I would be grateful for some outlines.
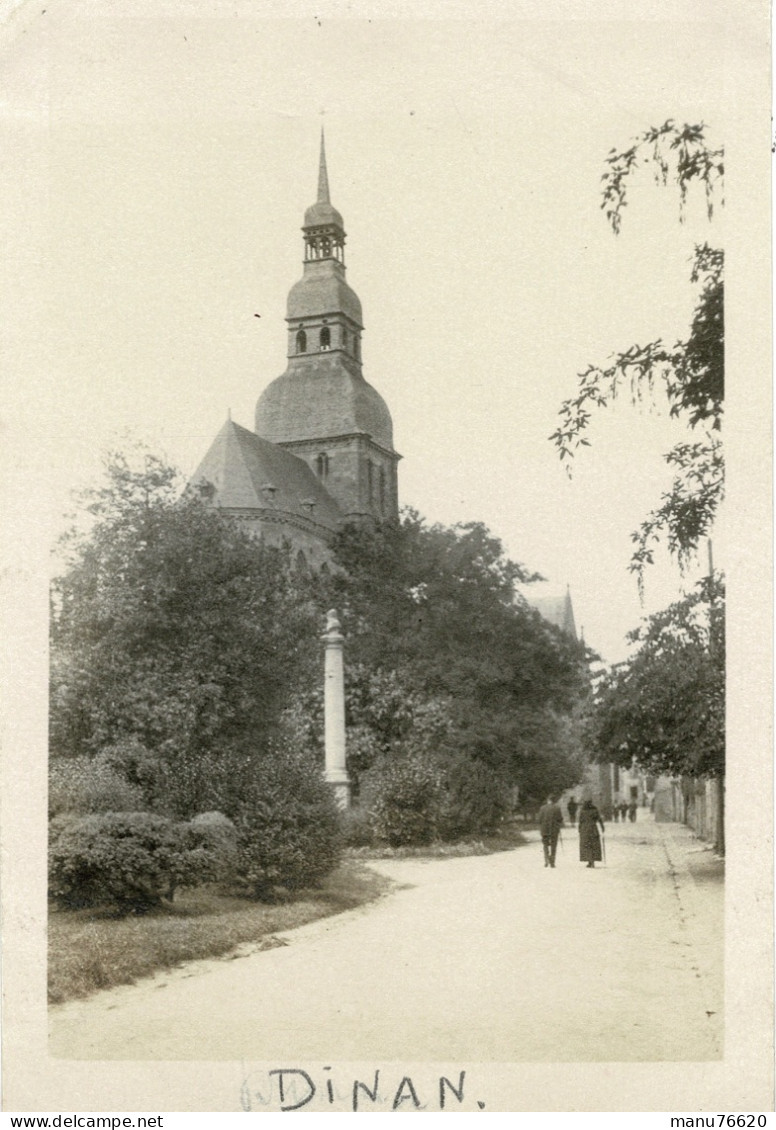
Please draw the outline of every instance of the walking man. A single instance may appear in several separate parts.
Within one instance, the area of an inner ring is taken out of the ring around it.
[[[544,866],[555,867],[555,860],[558,840],[563,823],[563,816],[554,796],[549,796],[545,805],[539,811],[539,825],[542,841],[544,857]]]
[[[573,796],[568,800],[567,806],[570,824],[574,826],[576,822],[576,813],[579,807],[575,797]]]

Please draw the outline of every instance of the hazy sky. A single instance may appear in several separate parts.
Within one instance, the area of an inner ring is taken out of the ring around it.
[[[15,367],[6,425],[19,457],[33,462],[46,491],[45,520],[58,527],[69,488],[94,476],[97,454],[127,428],[191,472],[228,414],[249,428],[260,390],[285,368],[285,298],[301,272],[303,212],[315,198],[319,129],[325,122],[332,201],[346,220],[348,277],[364,308],[364,375],[385,397],[393,415],[401,500],[433,521],[483,520],[503,541],[509,555],[546,576],[556,591],[570,584],[578,627],[607,660],[622,658],[625,632],[677,593],[677,570],[660,567],[648,576],[645,610],[628,569],[631,533],[670,480],[660,457],[677,436],[663,413],[638,414],[626,402],[597,420],[570,482],[547,438],[578,371],[635,342],[686,335],[695,297],[688,278],[694,241],[723,242],[721,214],[709,225],[701,197],[690,199],[687,225],[679,226],[676,194],[656,188],[647,174],[635,185],[620,237],[614,238],[600,210],[600,181],[607,151],[663,120],[706,121],[713,141],[726,141],[724,52],[758,50],[745,38],[738,47],[714,20],[715,5],[674,5],[675,19],[606,20],[330,18],[259,19],[269,5],[193,5],[122,5],[123,19],[76,0],[17,11],[6,71],[5,128],[18,162],[3,183],[16,205],[6,302]]]

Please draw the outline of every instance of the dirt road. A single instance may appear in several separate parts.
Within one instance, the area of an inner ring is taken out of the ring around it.
[[[722,1055],[723,888],[720,863],[683,826],[655,824],[640,813],[638,823],[607,826],[607,865],[590,871],[577,861],[577,833],[567,828],[556,869],[544,869],[539,843],[497,855],[433,861],[391,860],[374,865],[403,885],[379,903],[281,935],[279,948],[226,960],[197,963],[134,985],[51,1009],[50,1054],[68,1059],[265,1060],[293,1057],[325,1062],[335,1048],[338,1060],[384,1060],[514,1062],[710,1060]]]

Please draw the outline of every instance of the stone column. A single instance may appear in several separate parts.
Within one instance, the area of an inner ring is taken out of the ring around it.
[[[346,766],[343,643],[344,639],[336,610],[330,610],[327,615],[326,630],[322,638],[325,645],[324,703],[325,713],[325,779],[333,788],[338,805],[345,810],[350,804],[350,782]]]

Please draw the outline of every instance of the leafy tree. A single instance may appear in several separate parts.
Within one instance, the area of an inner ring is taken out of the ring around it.
[[[724,464],[720,437],[724,392],[724,253],[705,244],[696,246],[690,278],[699,290],[689,336],[671,345],[660,339],[644,345],[634,345],[613,355],[605,366],[591,365],[578,375],[577,394],[562,403],[559,426],[551,437],[567,467],[580,446],[590,445],[585,433],[594,411],[612,403],[626,388],[635,403],[661,389],[666,395],[671,415],[686,422],[694,438],[677,444],[664,456],[674,473],[673,485],[632,536],[635,545],[630,567],[642,585],[644,568],[653,561],[656,544],[664,534],[670,551],[684,568],[702,538],[708,534],[724,493]],[[711,220],[716,196],[721,192],[724,170],[722,150],[709,146],[704,124],[679,126],[669,121],[642,134],[624,151],[611,150],[603,180],[602,207],[615,234],[619,233],[632,177],[642,166],[652,167],[658,184],[674,183],[679,189],[681,222],[684,218],[690,187],[697,182],[704,190],[708,215]]]
[[[597,689],[590,721],[590,736],[599,759],[629,766],[634,758],[645,770],[657,774],[723,777],[725,764],[725,673],[724,590],[720,578],[707,578],[689,595],[649,619],[629,636],[639,647],[631,658],[613,668]]]
[[[110,763],[144,791],[146,803],[187,816],[201,809],[199,759],[214,750],[240,745],[248,734],[259,744],[275,727],[292,689],[306,681],[312,649],[301,644],[319,634],[315,608],[297,591],[287,553],[258,544],[194,493],[181,494],[174,470],[147,454],[136,468],[125,455],[115,454],[108,459],[106,484],[86,499],[92,525],[67,539],[67,566],[54,585],[51,639],[51,745],[54,756],[94,755],[107,750]]]
[[[425,757],[441,752],[449,761],[460,755],[497,774],[505,789],[514,784],[544,790],[547,773],[569,785],[579,778],[579,760],[558,752],[559,718],[570,715],[587,688],[583,648],[544,621],[517,593],[515,585],[532,580],[532,575],[505,556],[501,545],[480,522],[448,527],[427,524],[409,509],[398,524],[386,524],[373,531],[350,527],[343,531],[336,546],[341,571],[329,577],[327,599],[341,610],[348,643],[348,737],[352,769],[361,774],[385,758]],[[418,776],[408,771],[408,782]]]

